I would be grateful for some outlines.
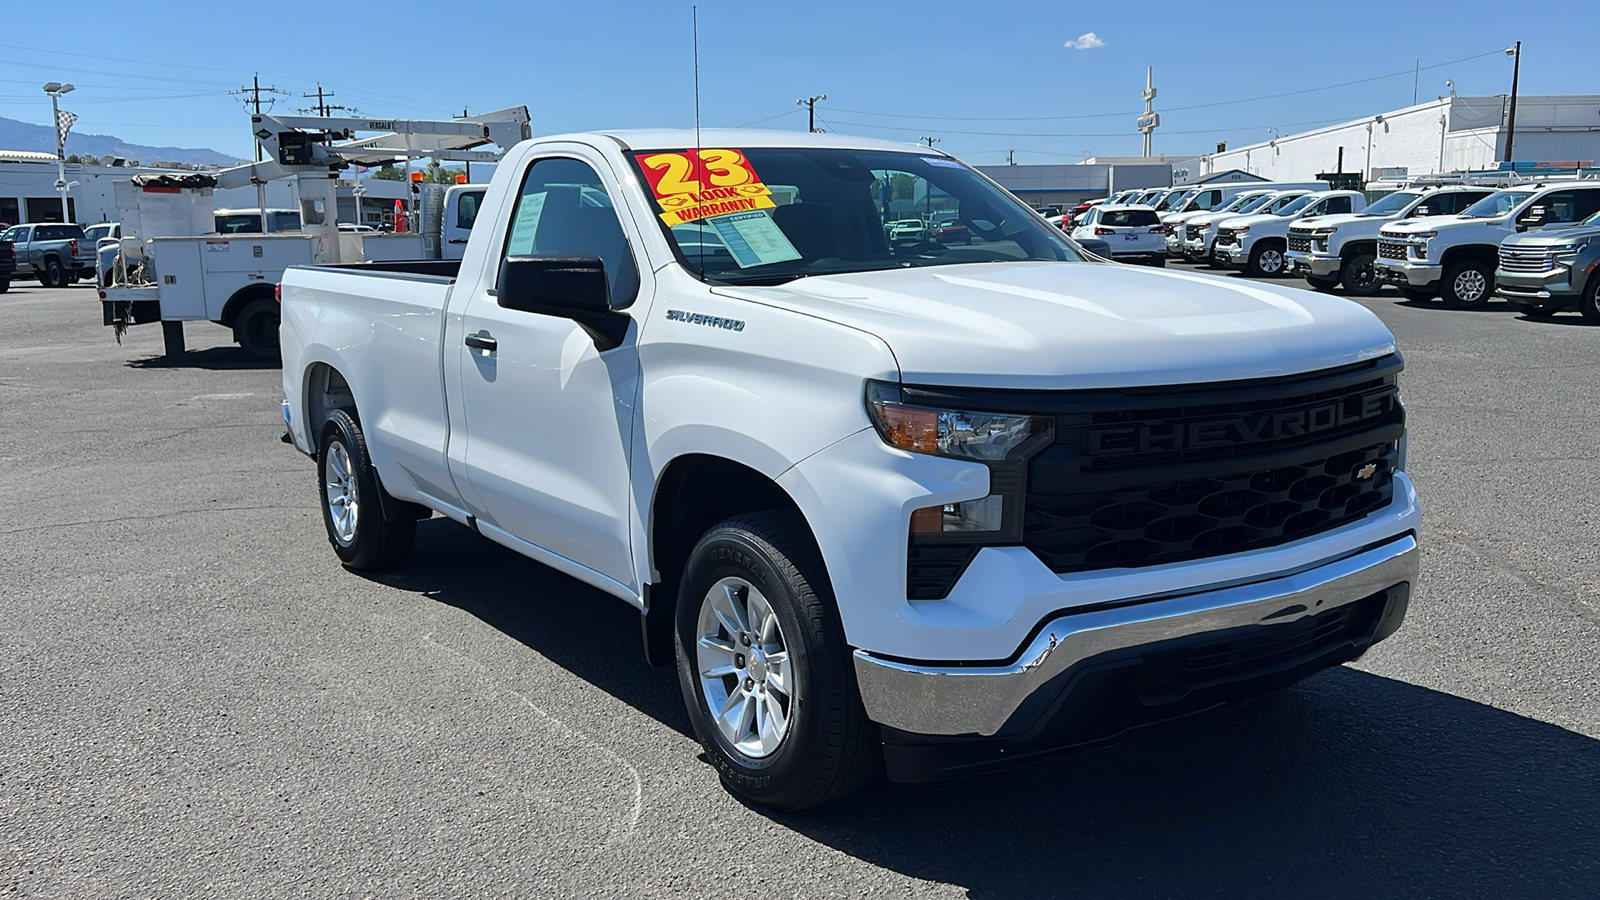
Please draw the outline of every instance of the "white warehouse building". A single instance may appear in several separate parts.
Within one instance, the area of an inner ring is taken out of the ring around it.
[[[1306,181],[1326,172],[1360,173],[1365,180],[1389,179],[1466,170],[1494,169],[1504,156],[1510,98],[1500,96],[1450,96],[1374,116],[1202,156],[1202,174],[1239,169],[1276,181]],[[1518,96],[1512,158],[1519,161],[1589,165],[1600,156],[1600,95],[1568,95],[1560,96]]]

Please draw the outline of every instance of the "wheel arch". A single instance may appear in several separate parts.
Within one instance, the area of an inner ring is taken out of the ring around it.
[[[1477,244],[1468,244],[1449,248],[1441,255],[1441,266],[1446,267],[1465,260],[1476,260],[1487,264],[1492,270],[1498,267],[1498,249],[1495,245]]]
[[[755,468],[727,457],[700,453],[688,453],[672,459],[657,478],[649,507],[645,532],[648,543],[648,561],[656,582],[647,585],[643,619],[645,659],[653,666],[671,665],[674,659],[673,630],[679,584],[691,551],[704,533],[719,522],[744,513],[771,510],[791,511],[805,518],[797,501],[774,479]]]
[[[245,286],[234,292],[225,303],[217,323],[227,327],[233,327],[240,311],[253,302],[262,298],[270,300],[274,298],[274,286],[269,283],[253,283]]]
[[[1377,256],[1377,238],[1365,239],[1352,240],[1341,246],[1340,253],[1340,259],[1347,259],[1363,253]]]
[[[360,419],[357,404],[348,381],[342,372],[329,362],[319,360],[311,363],[306,367],[301,383],[302,389],[301,407],[304,432],[314,452],[320,442],[322,425],[334,410],[345,410],[359,425]]]

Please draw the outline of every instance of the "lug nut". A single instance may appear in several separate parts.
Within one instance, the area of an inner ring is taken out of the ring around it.
[[[749,678],[745,678],[745,689],[749,690],[753,689],[754,685],[753,679]]]

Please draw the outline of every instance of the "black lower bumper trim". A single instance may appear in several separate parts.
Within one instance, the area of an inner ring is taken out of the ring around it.
[[[1407,611],[1411,585],[1403,582],[1354,603],[1301,621],[1292,626],[1259,626],[1196,636],[1091,658],[1056,677],[1032,696],[996,736],[933,736],[882,728],[887,777],[896,782],[922,782],[979,773],[1050,755],[1103,746],[1224,711],[1248,699],[1292,685],[1322,669],[1352,661],[1397,630]]]

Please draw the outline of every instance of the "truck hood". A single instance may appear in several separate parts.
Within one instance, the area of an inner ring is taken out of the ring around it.
[[[1291,230],[1311,230],[1324,227],[1341,227],[1347,225],[1361,223],[1369,223],[1375,227],[1389,220],[1385,217],[1377,216],[1364,216],[1357,214],[1334,214],[1296,220],[1291,226]]]
[[[1405,220],[1384,225],[1380,231],[1385,234],[1403,235],[1426,231],[1430,231],[1461,224],[1496,224],[1501,220],[1493,218],[1465,218],[1453,216],[1432,216]]]
[[[1218,213],[1216,212],[1207,212],[1209,213],[1197,214],[1192,215],[1185,220],[1185,224],[1202,224],[1211,225],[1225,219],[1238,217],[1239,213],[1233,212]]]
[[[1232,278],[1095,263],[1018,262],[956,265],[810,277],[777,287],[716,287],[719,293],[830,320],[877,336],[890,346],[906,382],[950,386],[1051,389],[1179,384],[1279,376],[1349,364],[1395,352],[1394,338],[1374,314],[1352,302],[1308,291],[1245,283]],[[759,327],[752,312],[750,327]]]
[[[1502,246],[1532,247],[1544,247],[1569,244],[1591,240],[1600,237],[1600,225],[1585,225],[1576,223],[1571,225],[1550,227],[1538,231],[1510,235],[1502,242]]]
[[[1250,214],[1246,215],[1229,217],[1223,224],[1224,227],[1234,228],[1243,227],[1253,227],[1265,225],[1273,225],[1287,227],[1290,222],[1300,221],[1270,214]]]

